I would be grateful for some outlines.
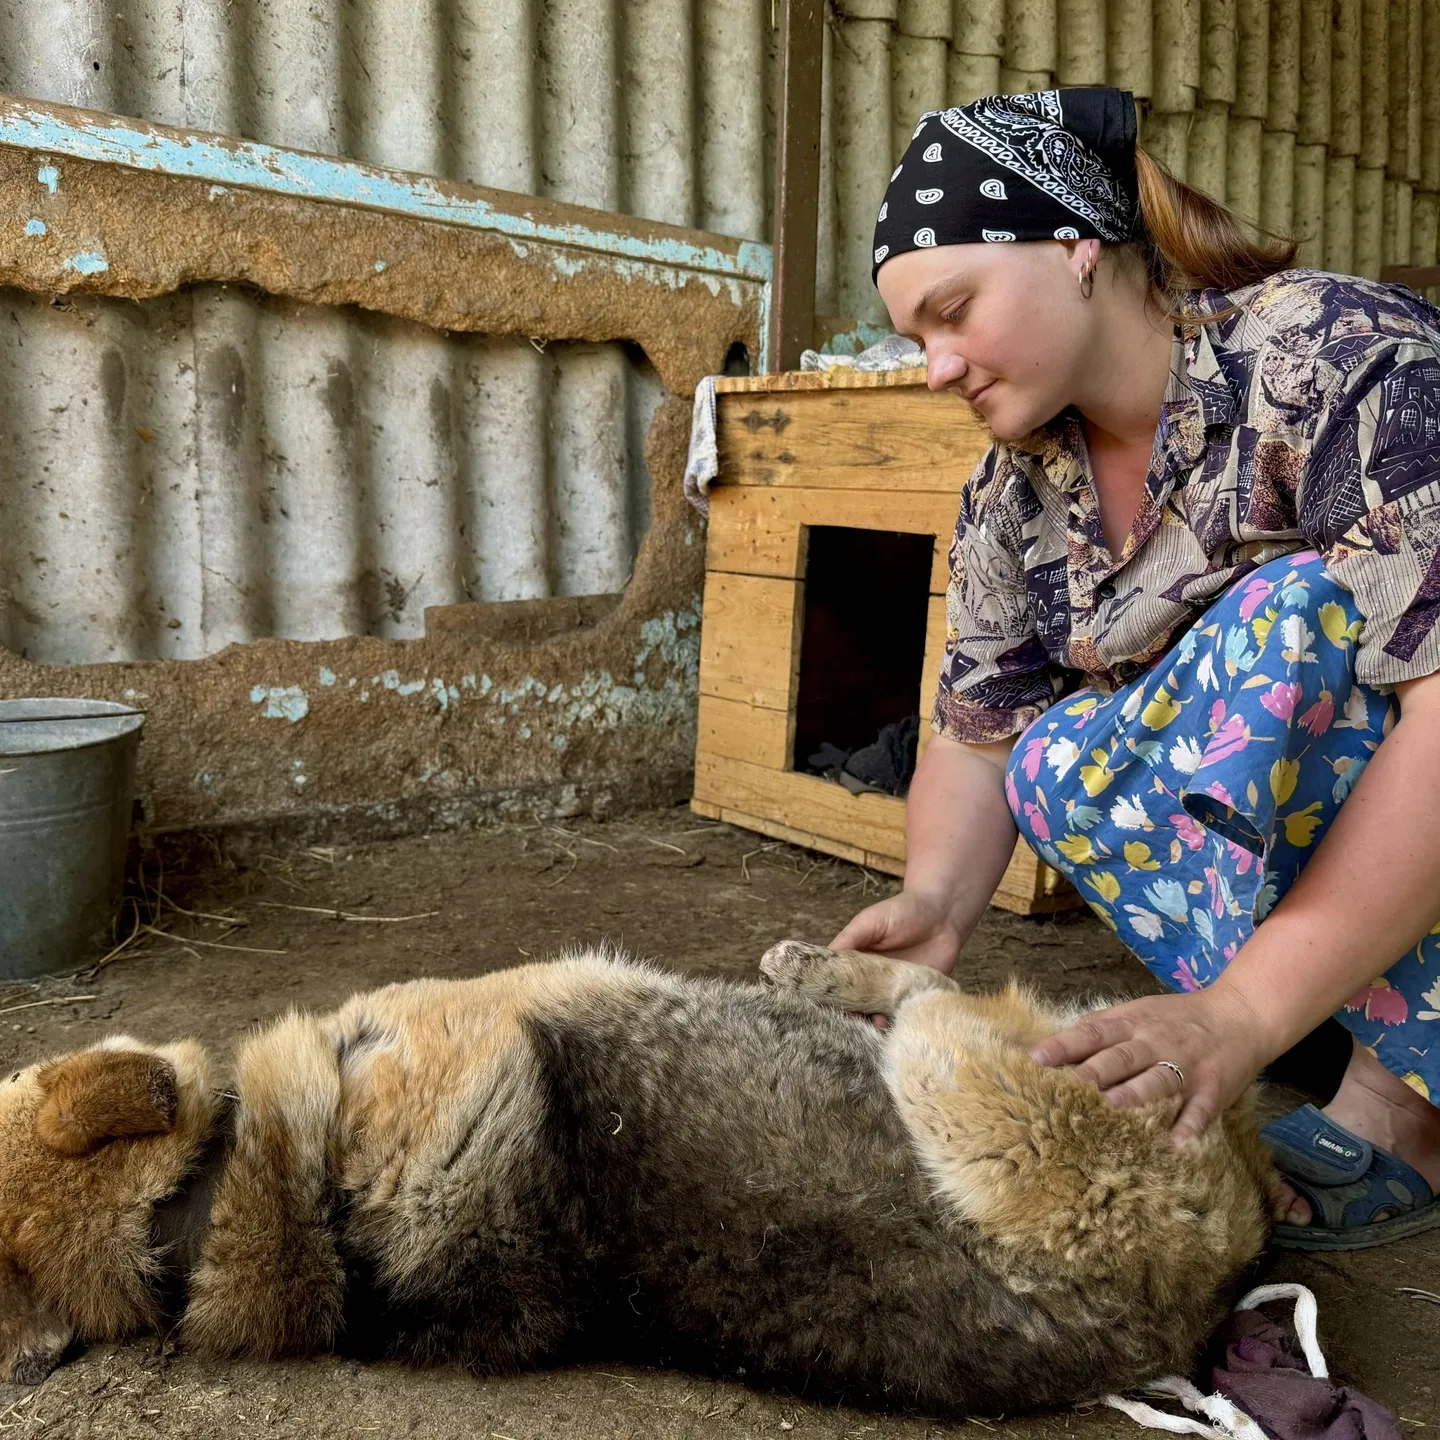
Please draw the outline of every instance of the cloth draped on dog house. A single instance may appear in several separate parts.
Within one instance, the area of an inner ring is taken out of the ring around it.
[[[694,808],[695,812],[893,874],[905,870],[904,801],[893,795],[852,791],[805,769],[806,757],[820,740],[868,744],[879,727],[919,711],[921,749],[926,743],[947,633],[948,550],[963,487],[991,438],[977,415],[950,395],[929,392],[924,369],[866,373],[841,369],[716,380],[717,476],[710,489]],[[991,903],[1022,914],[1047,913],[1082,903],[1068,883],[1020,842]]]

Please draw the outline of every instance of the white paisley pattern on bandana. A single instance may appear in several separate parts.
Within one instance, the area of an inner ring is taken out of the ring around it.
[[[1308,548],[1320,552],[1328,576],[1352,595],[1363,622],[1353,659],[1355,681],[1377,688],[1440,671],[1440,312],[1403,287],[1297,269],[1239,291],[1192,293],[1189,311],[1225,318],[1176,328],[1171,372],[1143,497],[1128,538],[1114,556],[1105,542],[1080,417],[1068,411],[1020,442],[993,445],[965,487],[951,553],[947,646],[934,720],[936,730],[964,742],[986,743],[1017,735],[1057,700],[1086,682],[1108,692],[1135,681],[1221,595],[1257,567]]]
[[[1129,238],[1132,222],[1132,202],[1099,157],[1075,136],[1064,129],[1061,91],[1049,91],[979,99],[969,106],[940,112],[940,123],[959,138],[1017,174],[1073,212],[1089,221],[1104,239],[1118,244]]]

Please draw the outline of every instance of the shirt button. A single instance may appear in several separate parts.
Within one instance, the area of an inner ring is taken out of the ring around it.
[[[1100,600],[1107,601],[1113,599],[1117,593],[1117,585],[1112,581],[1106,581],[1097,587],[1095,594]]]

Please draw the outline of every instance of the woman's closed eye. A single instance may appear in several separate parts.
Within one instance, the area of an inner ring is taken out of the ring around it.
[[[940,316],[941,323],[950,324],[957,322],[963,315],[968,305],[968,301],[961,301]]]

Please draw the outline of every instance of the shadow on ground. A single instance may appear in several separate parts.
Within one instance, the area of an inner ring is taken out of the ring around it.
[[[462,977],[548,955],[566,946],[610,943],[691,972],[749,978],[764,948],[789,935],[826,942],[860,905],[891,891],[893,881],[676,811],[601,823],[519,826],[360,847],[261,855],[163,881],[152,863],[146,874],[146,912],[160,921],[96,975],[0,990],[0,1063],[12,1066],[122,1030],[155,1041],[187,1033],[224,1049],[241,1033],[292,1005],[328,1010],[355,990],[419,976]],[[92,1349],[32,1392],[0,1385],[0,1434],[127,1440],[131,1437],[476,1437],[480,1440],[591,1440],[782,1435],[830,1440],[911,1440],[988,1429],[1022,1440],[1140,1436],[1132,1423],[1107,1410],[939,1423],[920,1417],[828,1408],[677,1374],[593,1367],[483,1381],[451,1369],[422,1372],[357,1365],[331,1357],[282,1365],[214,1364],[172,1354],[153,1342]],[[1416,1440],[1440,1428],[1440,1307],[1402,1293],[1403,1286],[1440,1290],[1440,1232],[1393,1247],[1338,1257],[1284,1256],[1272,1277],[1302,1280],[1319,1296],[1322,1341],[1335,1374],[1389,1406]],[[966,982],[982,989],[1017,974],[1050,995],[1139,993],[1156,987],[1116,938],[1086,913],[1041,921],[990,911],[961,961]]]

